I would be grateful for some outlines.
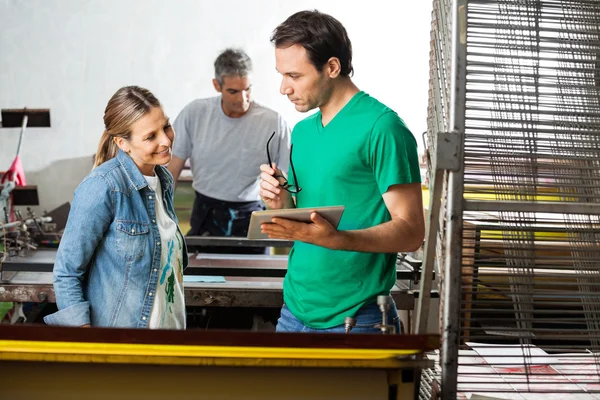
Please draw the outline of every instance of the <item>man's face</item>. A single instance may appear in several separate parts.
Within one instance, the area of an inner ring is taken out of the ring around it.
[[[222,84],[213,79],[213,83],[216,90],[222,94],[222,107],[225,114],[231,117],[236,118],[243,116],[248,110],[250,106],[251,94],[251,78],[248,76],[224,76]]]
[[[314,65],[310,62],[306,50],[300,45],[295,44],[289,47],[275,49],[276,63],[276,69],[282,76],[282,80],[280,88],[281,94],[286,95],[291,102],[294,103],[296,110],[300,112],[306,112],[310,110],[326,104],[331,94],[332,88],[332,80],[322,72],[317,70]]]

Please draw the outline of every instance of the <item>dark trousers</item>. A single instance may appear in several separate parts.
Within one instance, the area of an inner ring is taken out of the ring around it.
[[[264,206],[262,202],[258,201],[246,202],[231,202],[215,199],[204,195],[195,191],[195,199],[190,220],[191,228],[186,236],[221,236],[246,237],[248,230],[251,214],[254,211],[264,210]],[[188,246],[188,249],[193,252],[231,254],[265,254],[266,248],[262,247],[213,246]]]

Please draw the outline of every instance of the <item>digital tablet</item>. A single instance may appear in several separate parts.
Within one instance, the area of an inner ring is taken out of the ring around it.
[[[301,222],[311,222],[310,216],[312,212],[316,212],[332,224],[337,229],[343,213],[345,206],[327,206],[325,207],[299,208],[282,209],[276,210],[254,211],[251,215],[247,238],[250,239],[268,239],[268,235],[261,233],[261,223],[271,223],[273,217],[278,217]]]

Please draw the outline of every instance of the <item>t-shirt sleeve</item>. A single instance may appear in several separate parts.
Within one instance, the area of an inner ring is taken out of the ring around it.
[[[387,112],[380,117],[374,125],[371,134],[368,153],[368,161],[373,171],[381,194],[387,192],[390,186],[397,184],[405,184],[421,182],[417,145],[416,139],[398,115],[394,112]]]
[[[173,155],[183,160],[187,159],[191,156],[193,145],[191,127],[189,115],[190,115],[190,106],[188,105],[182,110],[173,123],[173,128],[175,133],[175,137],[172,150]]]

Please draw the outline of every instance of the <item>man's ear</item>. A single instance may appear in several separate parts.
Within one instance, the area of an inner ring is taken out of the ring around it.
[[[114,137],[113,139],[116,145],[123,151],[127,153],[129,153],[130,150],[126,140],[120,137]]]
[[[221,86],[217,80],[213,78],[212,81],[214,87],[217,92],[221,93],[222,91]]]
[[[325,66],[324,65],[326,74],[329,78],[334,79],[338,77],[340,75],[341,71],[341,64],[339,58],[335,57],[331,57],[327,62]]]

